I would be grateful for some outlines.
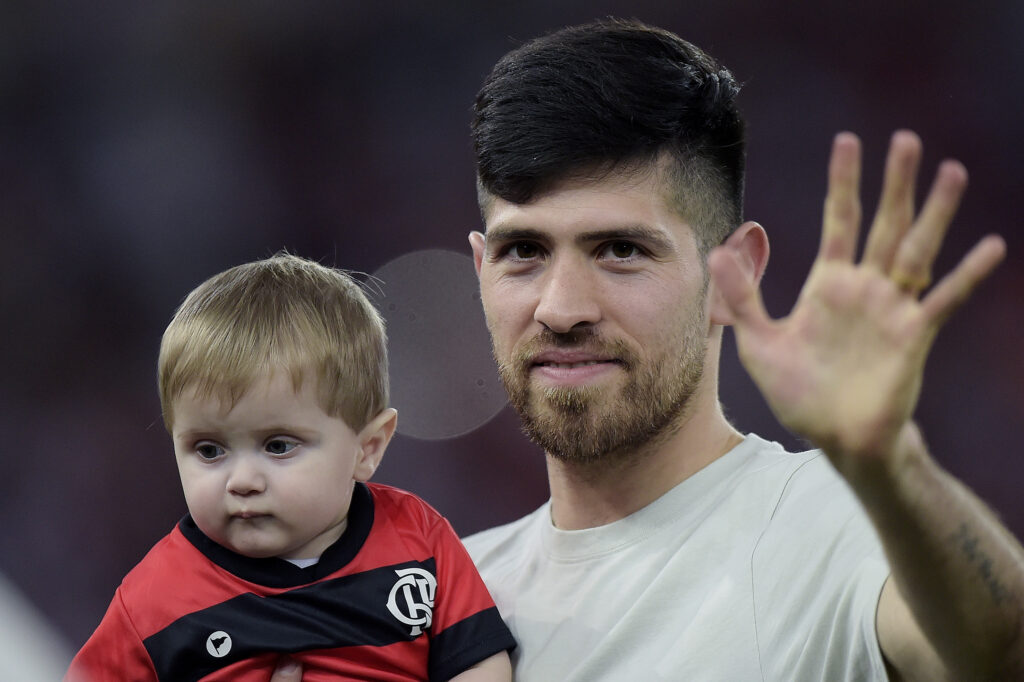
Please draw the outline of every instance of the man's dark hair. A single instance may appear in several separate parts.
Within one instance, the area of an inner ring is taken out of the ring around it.
[[[703,253],[722,241],[741,222],[744,168],[744,124],[734,100],[740,88],[730,73],[703,51],[670,32],[634,21],[608,19],[564,29],[530,41],[508,53],[495,66],[476,97],[472,127],[481,211],[494,196],[515,203],[526,203],[559,181],[578,176],[593,176],[622,171],[647,171],[665,158],[670,202],[692,225]]]

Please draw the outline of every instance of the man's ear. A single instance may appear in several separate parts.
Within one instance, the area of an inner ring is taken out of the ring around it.
[[[769,244],[767,235],[763,227],[755,222],[750,221],[744,223],[735,230],[718,249],[726,249],[731,250],[739,264],[742,276],[748,280],[753,288],[757,288],[764,273],[769,257]],[[709,284],[709,320],[713,325],[729,325],[733,322],[732,314],[722,297],[712,278]]]
[[[477,231],[471,231],[468,236],[472,248],[474,264],[476,272],[479,278],[481,269],[481,265],[484,252],[486,239],[484,233]]]
[[[388,444],[395,431],[397,420],[397,411],[392,408],[386,408],[370,421],[360,432],[357,437],[359,444],[354,471],[355,480],[364,482],[369,480],[379,465]]]

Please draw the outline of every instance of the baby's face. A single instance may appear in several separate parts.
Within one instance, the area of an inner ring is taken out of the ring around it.
[[[211,539],[238,553],[250,557],[315,558],[340,537],[345,528],[354,481],[367,479],[372,472],[362,466],[360,437],[341,419],[327,415],[317,403],[315,381],[304,381],[301,390],[295,391],[288,373],[274,371],[255,383],[230,410],[218,397],[200,397],[188,389],[173,404],[174,423],[172,429],[176,458],[188,509],[199,528]]]

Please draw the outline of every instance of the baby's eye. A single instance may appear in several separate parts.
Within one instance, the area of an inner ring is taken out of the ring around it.
[[[267,442],[265,447],[267,452],[275,456],[279,456],[288,454],[298,446],[296,442],[279,438],[275,438]]]
[[[205,460],[214,460],[222,456],[225,452],[224,448],[214,443],[204,442],[196,445],[195,450],[200,459]]]

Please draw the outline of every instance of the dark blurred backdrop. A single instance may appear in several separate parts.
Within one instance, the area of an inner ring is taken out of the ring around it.
[[[773,252],[764,284],[768,307],[776,316],[788,312],[816,249],[827,152],[835,131],[853,129],[865,140],[865,208],[873,208],[887,139],[895,127],[912,127],[924,138],[927,181],[943,156],[959,157],[971,172],[971,186],[939,263],[942,272],[986,231],[999,231],[1009,241],[1009,260],[942,332],[930,360],[918,415],[938,459],[988,500],[1018,536],[1024,533],[1024,467],[1016,428],[1024,416],[1023,248],[1018,237],[1024,145],[1024,3],[1013,0],[822,3],[636,0],[520,0],[516,2],[140,3],[117,0],[104,3],[3,3],[0,13],[0,224],[9,259],[0,272],[3,319],[0,429],[6,438],[0,479],[0,572],[10,577],[76,649],[96,626],[121,577],[185,511],[169,441],[160,419],[153,369],[160,335],[174,308],[191,288],[220,269],[286,249],[369,274],[409,252],[439,248],[468,254],[466,232],[478,227],[468,126],[472,96],[496,59],[520,41],[561,26],[609,14],[635,17],[669,28],[715,54],[746,84],[740,101],[750,123],[746,215],[767,226]],[[515,518],[547,497],[542,455],[519,434],[517,418],[506,408],[477,429],[452,438],[397,436],[375,480],[412,489],[437,506],[463,534]],[[738,426],[799,447],[774,421],[736,360],[729,337],[722,372],[722,399]],[[427,334],[477,338],[443,319]],[[464,318],[478,324],[478,301],[466,295]],[[420,376],[405,364],[401,380],[415,386]],[[418,399],[438,402],[427,384]]]

